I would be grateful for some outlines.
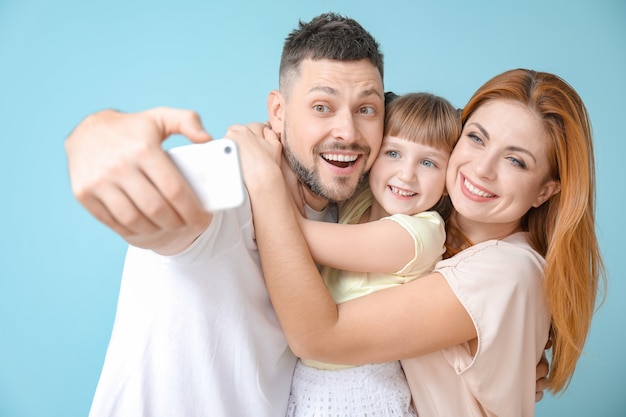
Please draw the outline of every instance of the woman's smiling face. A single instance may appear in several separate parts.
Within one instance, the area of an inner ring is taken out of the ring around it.
[[[548,138],[539,119],[525,106],[517,102],[505,100],[492,100],[481,105],[466,121],[460,138],[450,158],[446,180],[447,188],[454,206],[460,227],[474,243],[491,238],[497,238],[519,230],[521,220],[531,207],[537,207],[561,189],[559,182],[549,176],[550,171]]]

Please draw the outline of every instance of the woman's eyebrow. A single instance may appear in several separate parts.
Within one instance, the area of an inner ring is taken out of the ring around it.
[[[490,140],[490,137],[487,131],[483,126],[476,122],[473,122],[468,125],[475,125],[481,132],[486,138],[486,139]]]
[[[519,152],[527,154],[529,156],[536,162],[536,159],[534,155],[528,150],[524,148],[517,146],[508,146],[506,149],[510,151]],[[490,140],[490,137],[487,131],[483,126],[476,122],[473,122],[468,125],[473,125],[481,131],[481,132],[487,140]]]
[[[532,158],[535,163],[536,163],[536,159],[534,155],[528,150],[524,148],[517,146],[508,146],[510,147],[505,148],[510,151],[523,153],[526,154]]]

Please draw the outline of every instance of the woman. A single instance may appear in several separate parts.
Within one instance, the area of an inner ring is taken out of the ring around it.
[[[298,227],[278,164],[260,164],[244,173],[253,206],[256,234],[270,296],[293,351],[300,357],[342,364],[368,364],[401,359],[419,416],[452,415],[530,415],[534,414],[535,370],[551,330],[553,343],[550,388],[555,393],[567,388],[589,330],[603,268],[594,227],[595,196],[593,146],[587,111],[578,95],[566,82],[551,74],[519,69],[500,74],[478,89],[462,112],[463,132],[449,160],[446,185],[453,208],[447,223],[447,258],[436,265],[435,272],[412,282],[336,305],[324,286],[302,236],[292,232]]]

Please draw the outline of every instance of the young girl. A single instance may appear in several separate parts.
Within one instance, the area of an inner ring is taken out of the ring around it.
[[[549,385],[553,392],[563,391],[570,381],[590,327],[603,266],[595,232],[595,184],[592,134],[586,108],[575,90],[557,75],[518,68],[498,75],[480,87],[462,111],[463,131],[447,163],[446,188],[453,205],[447,224],[447,258],[437,264],[434,272],[402,285],[375,292],[337,305],[322,283],[304,238],[293,232],[298,223],[278,165],[267,164],[245,179],[252,201],[256,235],[268,290],[291,349],[300,357],[356,365],[401,359],[419,416],[533,416],[535,398],[535,367],[542,355],[548,336],[552,332],[552,361]]]
[[[444,251],[445,233],[443,219],[437,211],[432,210],[442,199],[445,187],[445,174],[449,156],[461,130],[460,115],[449,102],[442,98],[426,93],[414,93],[395,98],[386,108],[385,129],[381,150],[370,171],[368,179],[351,199],[340,207],[340,224],[326,223],[299,218],[300,224],[316,262],[323,265],[322,276],[336,303],[341,303],[376,291],[405,283],[432,271]],[[314,415],[319,416],[352,415],[367,410],[368,415],[389,416],[415,415],[411,406],[410,392],[399,361],[358,366],[324,363],[301,357],[296,366],[288,406],[288,416]]]

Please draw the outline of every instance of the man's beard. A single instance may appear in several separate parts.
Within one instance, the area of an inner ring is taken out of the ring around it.
[[[356,189],[366,176],[366,172],[361,173],[359,180],[352,186],[348,185],[351,178],[345,177],[335,177],[334,185],[328,186],[323,185],[319,174],[318,168],[314,165],[312,169],[307,168],[297,159],[296,155],[292,152],[287,139],[286,131],[282,131],[281,140],[283,148],[283,152],[290,167],[294,172],[301,183],[305,185],[311,192],[324,198],[333,203],[338,203],[349,199],[354,193]],[[370,153],[369,149],[355,147],[367,157]],[[355,146],[348,148],[354,150]]]

